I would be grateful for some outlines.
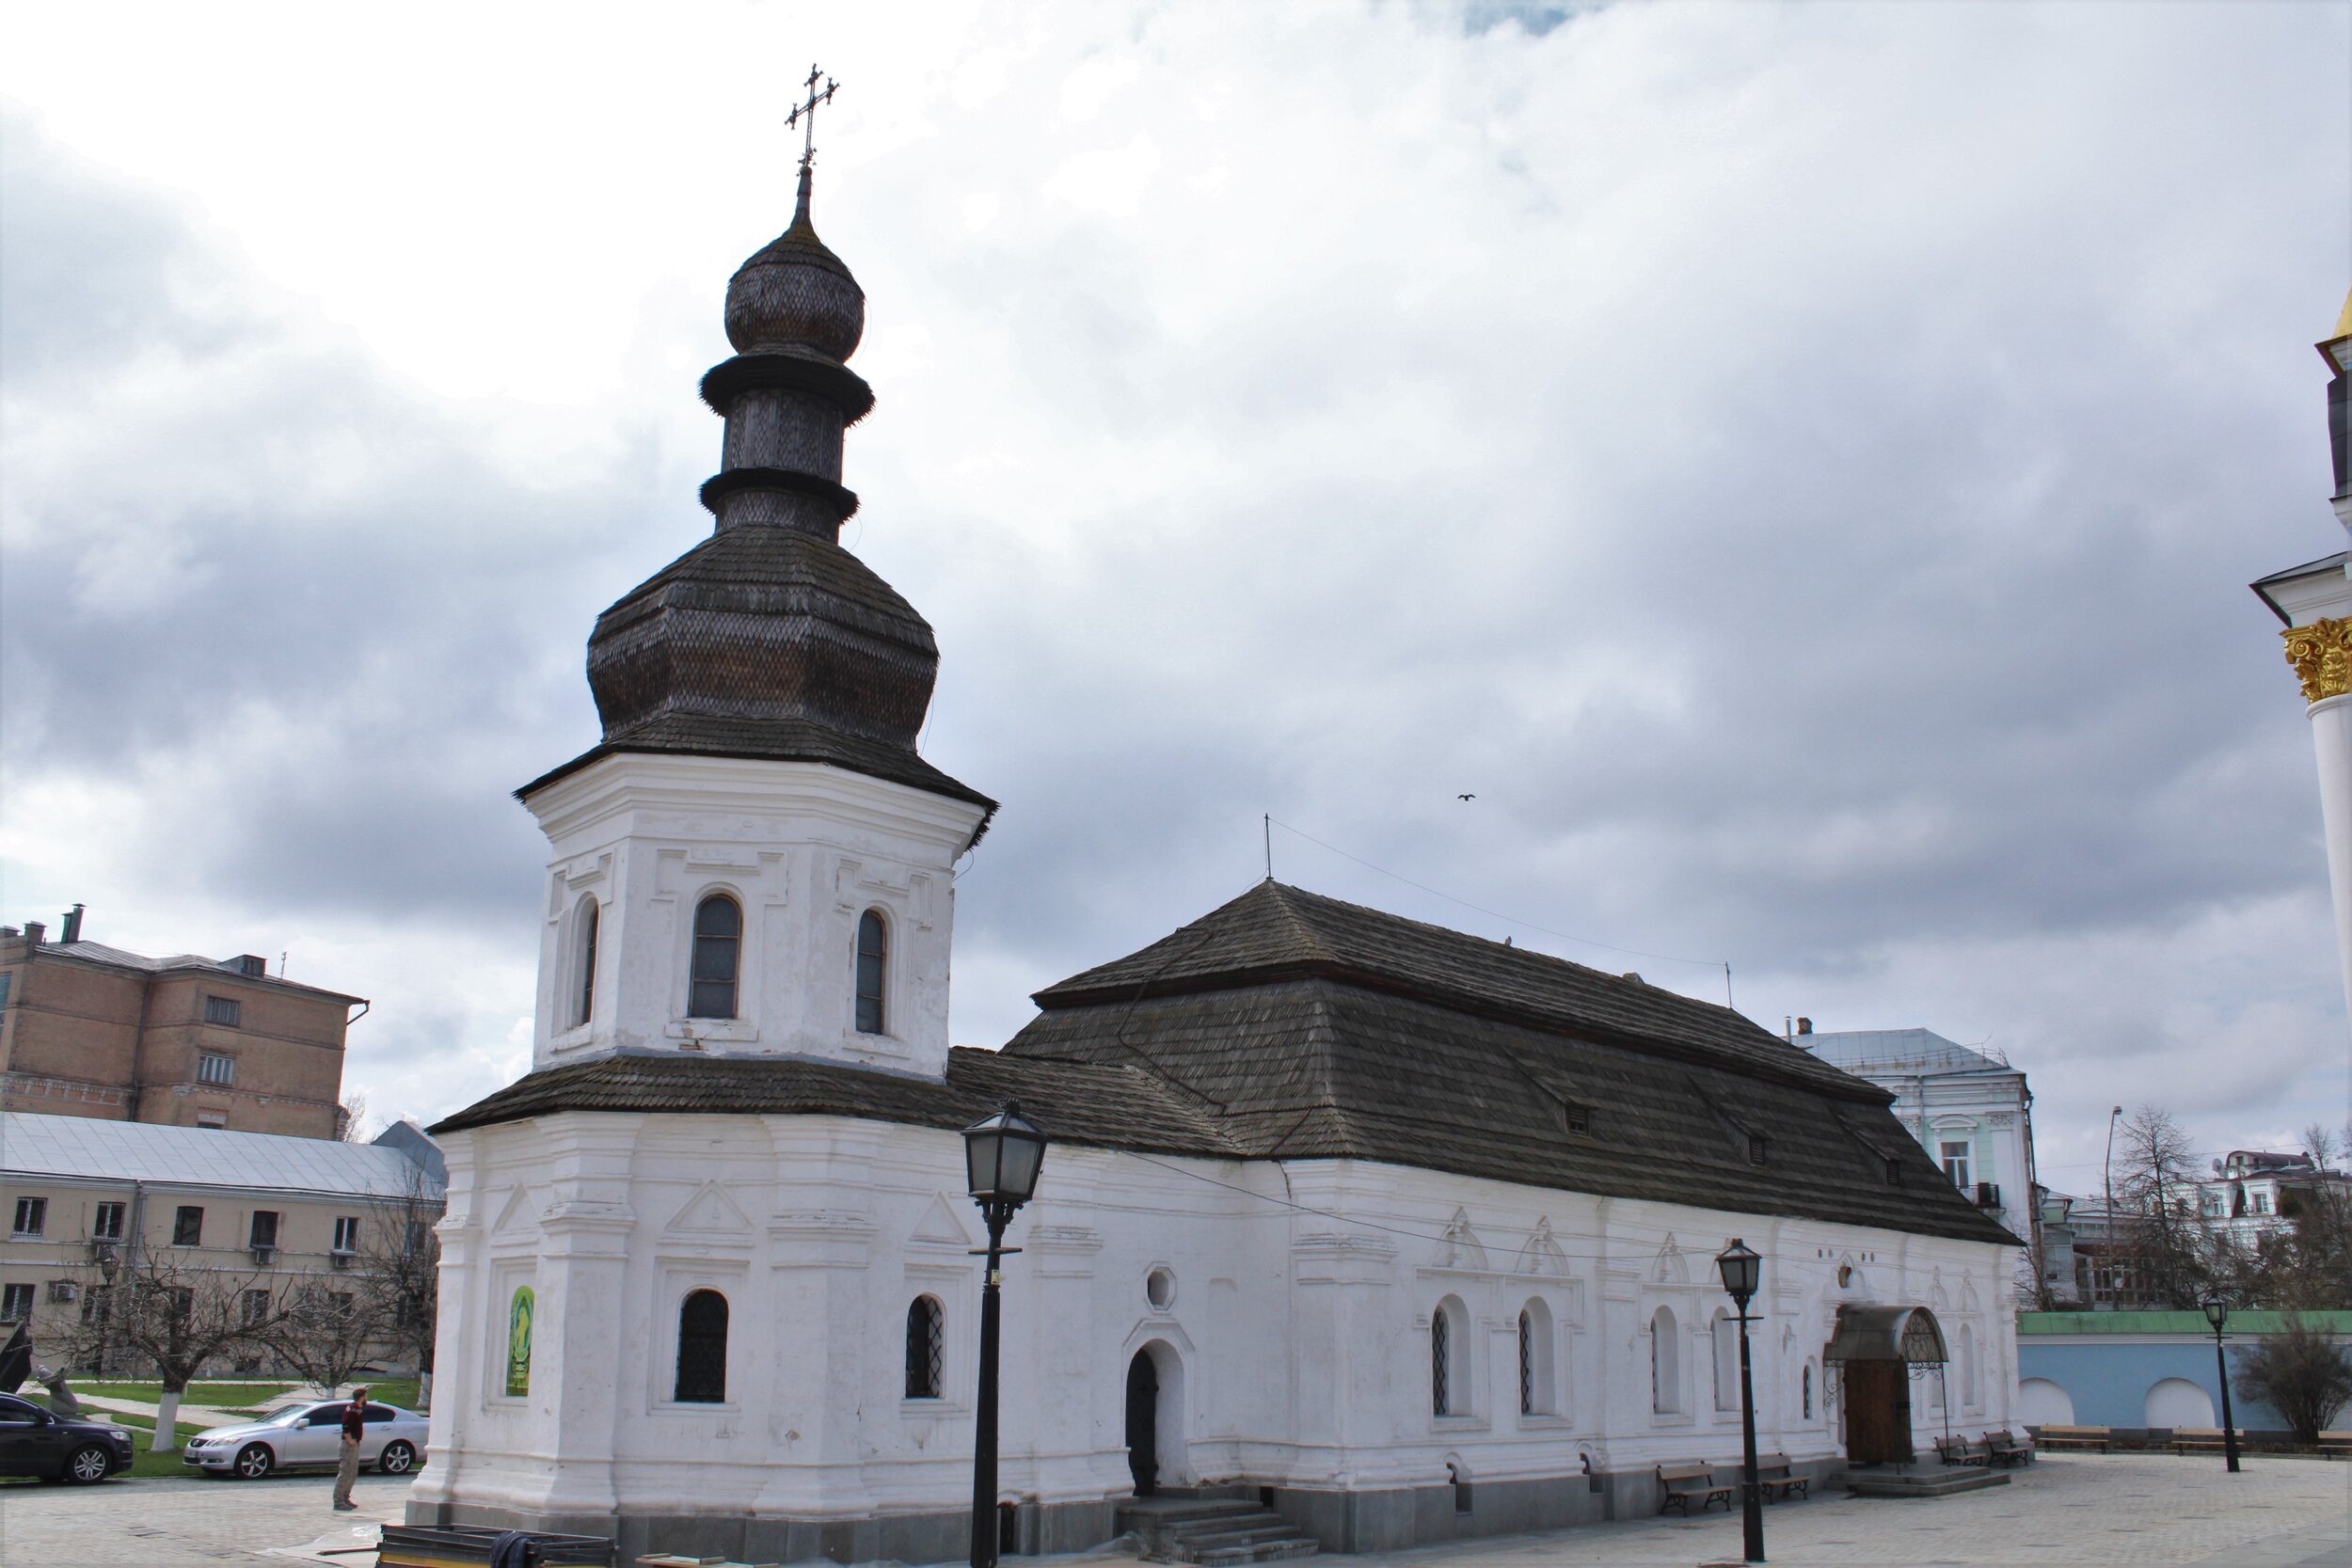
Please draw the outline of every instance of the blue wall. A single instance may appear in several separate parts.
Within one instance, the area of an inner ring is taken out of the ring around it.
[[[2170,1338],[2151,1342],[2148,1337],[2136,1335],[2118,1339],[2074,1334],[2047,1339],[2019,1339],[2020,1378],[2045,1378],[2064,1388],[2073,1399],[2076,1424],[2139,1429],[2145,1424],[2145,1401],[2150,1387],[2169,1377],[2186,1380],[2204,1389],[2213,1402],[2217,1425],[2221,1402],[2214,1346],[2210,1337]],[[2233,1422],[2241,1428],[2284,1429],[2285,1418],[2265,1403],[2240,1400],[2232,1390]],[[2237,1356],[2249,1347],[2235,1342],[2225,1347],[2235,1376]]]

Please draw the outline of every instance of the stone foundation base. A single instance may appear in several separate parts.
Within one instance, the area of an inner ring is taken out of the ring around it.
[[[538,1513],[484,1506],[409,1502],[405,1522],[412,1525],[451,1524],[605,1536],[616,1539],[615,1563],[625,1567],[649,1552],[720,1558],[744,1562],[805,1562],[818,1560],[851,1563],[891,1560],[911,1563],[967,1562],[971,1523],[969,1511],[897,1514],[857,1519],[800,1519],[628,1512],[619,1515]],[[1011,1555],[1081,1553],[1112,1538],[1113,1501],[1020,1504],[1013,1511]]]
[[[1232,1481],[1200,1488],[1201,1495],[1254,1497],[1330,1553],[1378,1553],[1482,1537],[1556,1529],[1657,1513],[1661,1499],[1654,1469],[1478,1482],[1465,1489],[1445,1485],[1356,1491]],[[968,1561],[970,1519],[968,1510],[824,1520],[627,1513],[620,1515],[538,1513],[470,1505],[409,1503],[408,1524],[457,1524],[616,1537],[622,1568],[652,1551],[746,1561],[862,1563],[884,1559],[917,1564]],[[1015,1504],[1004,1550],[1008,1556],[1084,1552],[1111,1539],[1118,1497],[1096,1501]],[[1820,1491],[1847,1467],[1841,1459],[1799,1462],[1792,1468]]]

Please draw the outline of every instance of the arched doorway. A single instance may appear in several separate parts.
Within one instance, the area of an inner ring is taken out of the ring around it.
[[[1839,1369],[1839,1389],[1849,1463],[1855,1465],[1890,1464],[1900,1465],[1914,1462],[1912,1382],[1914,1373],[1938,1375],[1949,1357],[1944,1338],[1931,1311],[1924,1306],[1894,1307],[1841,1305],[1838,1308],[1835,1335],[1822,1358]]]
[[[1136,1496],[1150,1497],[1156,1492],[1158,1468],[1157,1443],[1159,1390],[1158,1370],[1149,1347],[1136,1351],[1127,1371],[1125,1404],[1125,1435]]]

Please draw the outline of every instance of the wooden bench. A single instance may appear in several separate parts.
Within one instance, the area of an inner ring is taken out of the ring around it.
[[[2352,1458],[2352,1432],[2341,1431],[2323,1431],[2318,1435],[2318,1448],[2323,1457],[2332,1459],[2342,1457]]]
[[[2227,1446],[2224,1431],[2218,1428],[2175,1428],[2169,1447],[2176,1453],[2226,1453]],[[2245,1436],[2242,1428],[2238,1433],[2239,1442],[2243,1447]]]
[[[2029,1435],[2021,1438],[2006,1429],[1984,1433],[1985,1463],[1988,1466],[2011,1467],[2031,1464],[2035,1456],[2034,1439]]]
[[[2038,1447],[2045,1449],[2093,1449],[2101,1452],[2110,1451],[2111,1429],[2104,1426],[2042,1425],[2033,1436]]]
[[[1701,1500],[1704,1513],[1719,1497],[1728,1512],[1732,1507],[1737,1486],[1717,1481],[1713,1469],[1708,1465],[1693,1463],[1682,1465],[1661,1465],[1657,1471],[1662,1493],[1660,1512],[1662,1515],[1671,1506],[1688,1516],[1688,1503],[1695,1497]]]
[[[1980,1466],[1989,1465],[1989,1451],[1986,1445],[1974,1443],[1963,1436],[1936,1437],[1933,1444],[1940,1458],[1945,1465],[1970,1466]]]
[[[1782,1500],[1793,1497],[1809,1497],[1809,1477],[1795,1476],[1787,1454],[1772,1454],[1760,1457],[1758,1463],[1759,1492],[1766,1502]]]

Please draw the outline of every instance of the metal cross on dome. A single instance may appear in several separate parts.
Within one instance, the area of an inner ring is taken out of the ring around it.
[[[793,107],[787,117],[787,128],[801,126],[805,119],[803,155],[800,165],[805,170],[813,162],[813,136],[815,110],[818,104],[830,102],[837,88],[837,82],[828,77],[813,64],[811,73],[803,85],[808,92],[808,99]],[[818,85],[821,81],[823,85],[820,91]]]

